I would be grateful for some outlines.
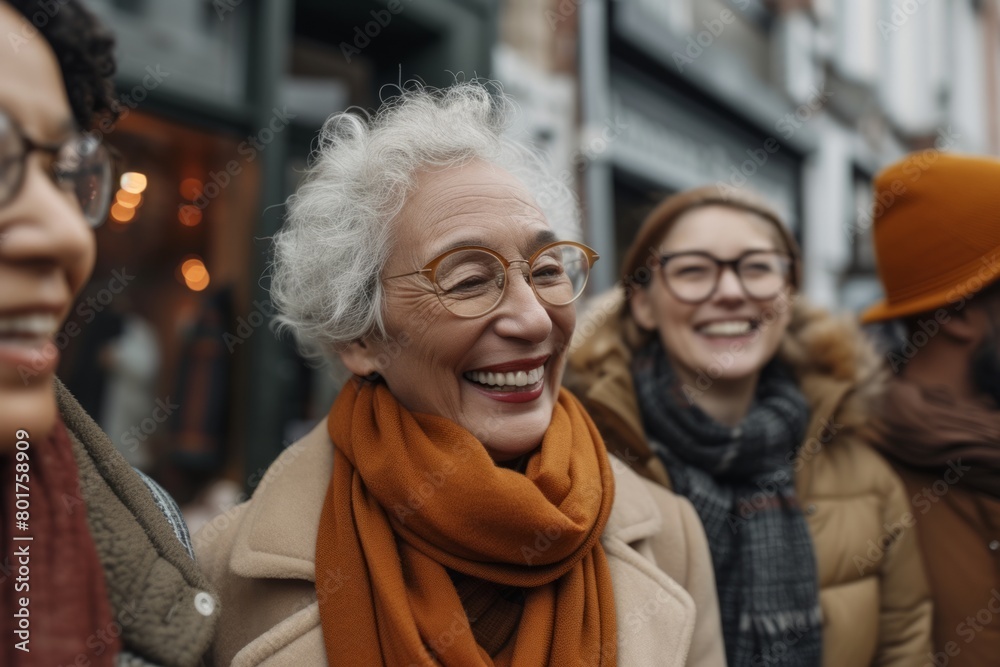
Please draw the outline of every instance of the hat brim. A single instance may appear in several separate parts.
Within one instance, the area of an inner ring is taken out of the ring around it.
[[[915,315],[947,307],[952,307],[969,299],[987,286],[992,284],[1000,278],[1000,272],[996,268],[985,279],[980,275],[983,265],[996,265],[997,251],[994,251],[992,262],[983,257],[968,264],[954,282],[929,293],[892,303],[887,299],[883,299],[867,309],[860,315],[860,321],[864,324],[873,323]]]

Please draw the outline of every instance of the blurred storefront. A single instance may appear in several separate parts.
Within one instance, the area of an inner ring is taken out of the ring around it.
[[[61,374],[132,464],[151,472],[182,502],[189,502],[210,481],[225,475],[252,487],[271,460],[329,405],[336,387],[329,373],[306,365],[287,340],[279,341],[271,331],[266,278],[268,239],[280,225],[284,201],[300,178],[318,128],[330,114],[355,105],[369,109],[396,84],[417,77],[430,84],[446,85],[457,72],[488,77],[497,24],[495,3],[488,0],[394,0],[327,3],[320,0],[88,0],[90,5],[116,33],[120,63],[116,81],[123,111],[120,122],[98,129],[120,155],[125,176],[109,221],[97,230],[98,265],[74,315],[80,334],[68,342]]]
[[[596,265],[591,286],[595,292],[615,284],[621,255],[646,212],[665,195],[700,184],[751,188],[766,196],[789,222],[804,247],[806,292],[822,306],[857,308],[878,297],[870,235],[870,180],[881,167],[916,148],[1000,154],[1000,0],[950,0],[942,3],[854,0],[340,0],[87,0],[118,35],[123,119],[102,131],[136,178],[124,185],[113,217],[98,231],[99,265],[76,316],[81,333],[67,346],[63,376],[135,465],[148,469],[183,502],[220,474],[252,488],[275,455],[329,408],[338,379],[303,362],[287,340],[280,341],[271,333],[267,283],[268,238],[280,227],[284,201],[300,179],[319,126],[332,113],[354,105],[371,109],[399,83],[416,78],[445,86],[458,75],[497,78],[522,106],[522,128],[549,157],[554,173],[580,191],[587,241],[606,257]]]
[[[765,196],[787,219],[804,247],[805,289],[813,301],[828,307],[858,309],[879,297],[871,239],[870,179],[885,165],[914,150],[1000,154],[1000,21],[996,0],[951,0],[939,3],[851,0],[555,0],[544,3],[553,22],[577,22],[581,124],[578,150],[583,174],[581,186],[591,243],[620,257],[640,220],[662,196],[697,184],[750,188]],[[616,261],[594,267],[597,287],[609,287],[618,278]]]

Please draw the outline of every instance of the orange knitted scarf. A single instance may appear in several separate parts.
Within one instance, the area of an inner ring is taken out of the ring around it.
[[[321,621],[329,665],[477,667],[481,666],[542,667],[614,666],[616,662],[616,620],[610,571],[600,539],[612,505],[615,483],[603,442],[579,402],[563,389],[540,447],[530,456],[524,474],[497,466],[477,438],[446,418],[408,412],[383,385],[351,380],[345,385],[329,413],[329,433],[335,447],[334,472],[324,501],[317,541],[316,575]],[[493,583],[524,589],[524,607],[515,635],[494,659],[476,643],[448,569]],[[339,583],[327,590],[320,584],[333,578]]]

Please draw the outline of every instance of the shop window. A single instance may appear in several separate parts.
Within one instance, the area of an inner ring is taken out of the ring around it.
[[[859,172],[855,176],[853,181],[852,206],[849,212],[848,228],[851,241],[851,273],[858,274],[874,274],[876,270],[876,259],[873,241],[873,203],[871,178]]]
[[[147,5],[147,0],[112,0],[112,6],[117,10],[133,16],[141,16],[146,13]]]
[[[65,324],[60,375],[131,464],[155,475],[182,503],[189,491],[220,471],[231,443],[231,408],[240,393],[232,377],[245,340],[268,314],[250,316],[251,257],[252,235],[258,212],[259,165],[239,134],[203,130],[135,110],[122,120],[104,139],[119,153],[125,170],[109,220],[96,230],[97,262],[93,276]],[[243,330],[234,314],[243,314]]]

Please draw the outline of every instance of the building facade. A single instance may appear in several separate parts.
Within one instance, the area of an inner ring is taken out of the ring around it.
[[[118,212],[98,231],[99,263],[90,290],[99,296],[117,271],[135,279],[69,347],[62,373],[128,456],[150,469],[183,501],[206,481],[223,474],[251,488],[277,453],[327,410],[339,384],[334,375],[303,362],[288,340],[278,340],[268,327],[267,240],[280,226],[284,202],[300,178],[317,131],[327,115],[354,105],[372,109],[393,87],[414,77],[444,86],[458,74],[498,79],[523,107],[523,130],[550,156],[552,169],[581,193],[585,239],[603,254],[591,281],[595,292],[615,284],[621,257],[644,215],[663,196],[701,184],[758,190],[781,212],[803,245],[806,294],[825,306],[857,309],[878,297],[871,243],[871,178],[881,167],[912,150],[1000,153],[1000,0],[337,0],[87,0],[117,34],[123,119],[104,133],[129,168],[147,181],[139,199],[123,193]],[[131,413],[103,415],[113,390],[130,398]]]

